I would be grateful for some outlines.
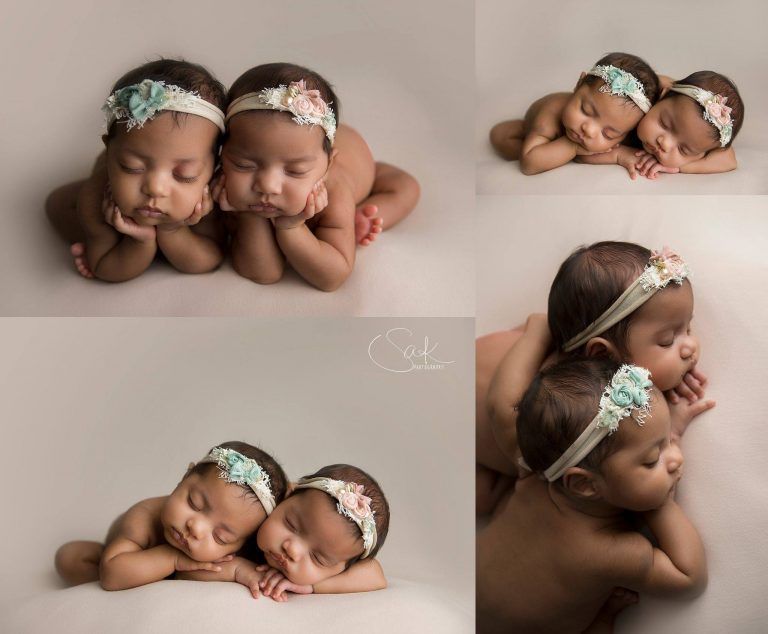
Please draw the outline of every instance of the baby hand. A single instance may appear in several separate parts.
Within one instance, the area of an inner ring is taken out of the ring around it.
[[[681,383],[670,391],[670,402],[675,402],[679,398],[685,398],[691,403],[704,397],[704,388],[707,386],[708,379],[695,367],[685,374]]]
[[[306,594],[314,593],[312,585],[299,585],[292,582],[279,571],[268,566],[260,566],[256,569],[264,571],[264,575],[259,585],[262,592],[265,596],[270,596],[274,601],[282,602],[287,600],[287,592]]]
[[[218,203],[220,208],[222,211],[231,212],[237,211],[229,202],[227,196],[225,186],[225,174],[222,172],[215,177],[213,182],[212,197]]]
[[[704,399],[701,393],[702,398],[692,401],[684,398],[680,398],[671,390],[667,393],[670,410],[672,432],[672,438],[673,442],[677,442],[682,436],[693,419],[706,411],[715,407],[716,403],[713,399]]]
[[[196,205],[192,213],[188,218],[184,220],[183,224],[187,226],[192,226],[200,222],[200,220],[211,212],[214,207],[213,199],[209,185],[206,185],[203,191],[201,199]]]
[[[256,567],[253,563],[247,560],[243,560],[237,567],[234,581],[247,587],[254,599],[258,599],[260,595],[259,583],[263,577],[263,572],[259,571],[261,567]]]
[[[633,152],[631,148],[624,147],[619,150],[617,157],[617,163],[628,171],[631,180],[636,180],[638,173],[638,166],[639,162],[636,157],[636,153]]]
[[[102,211],[106,222],[114,228],[120,233],[128,236],[140,242],[153,242],[156,238],[156,229],[152,226],[142,226],[137,224],[134,220],[123,215],[112,198],[109,190],[106,190],[102,205]]]
[[[220,572],[222,567],[217,564],[231,560],[233,556],[229,555],[214,562],[199,562],[189,557],[179,550],[175,560],[175,570],[178,572],[201,571],[207,571]]]
[[[678,173],[680,168],[667,167],[663,166],[656,158],[655,156],[642,150],[635,153],[635,157],[640,157],[637,163],[637,167],[640,174],[651,180],[655,180],[660,173]]]
[[[588,156],[607,153],[612,152],[617,147],[615,146],[605,150],[595,151],[591,151],[586,149],[582,146],[574,143],[576,150],[576,156]]]
[[[324,181],[318,181],[313,187],[308,196],[306,206],[300,213],[293,216],[279,216],[272,219],[276,229],[284,230],[293,228],[303,224],[325,208],[328,203],[328,196]]]

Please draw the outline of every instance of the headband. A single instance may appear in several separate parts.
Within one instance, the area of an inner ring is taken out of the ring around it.
[[[337,500],[337,508],[338,512],[355,522],[361,531],[364,544],[364,550],[361,558],[366,558],[377,543],[377,535],[374,514],[370,507],[371,498],[363,495],[364,487],[355,483],[321,477],[301,478],[294,489],[313,488],[325,492]]]
[[[703,107],[703,118],[712,125],[719,131],[721,148],[725,146],[730,142],[732,136],[732,119],[730,114],[732,109],[726,106],[727,97],[719,94],[715,94],[709,91],[693,85],[685,84],[673,84],[668,90],[679,93],[690,97]]]
[[[232,449],[216,447],[197,464],[215,463],[220,471],[219,476],[228,482],[248,487],[253,491],[268,515],[273,511],[276,505],[269,484],[269,475],[260,466],[257,462]]]
[[[651,108],[651,103],[644,93],[644,86],[635,76],[630,73],[612,65],[596,65],[585,74],[600,77],[605,83],[598,91],[629,98],[646,114]]]
[[[153,119],[158,112],[168,110],[196,115],[207,119],[213,123],[223,132],[225,131],[224,113],[216,106],[201,98],[197,93],[185,90],[175,85],[166,85],[164,81],[156,81],[145,79],[139,83],[119,89],[107,98],[102,110],[105,115],[107,128],[115,121],[126,119],[128,131],[135,127],[141,128],[147,120]]]
[[[564,344],[563,349],[567,353],[578,348],[594,337],[603,333],[636,310],[652,297],[659,290],[665,288],[671,280],[680,285],[690,274],[689,268],[682,258],[666,246],[661,252],[653,251],[650,258],[641,275],[620,295],[616,301],[595,320],[580,333],[572,338]]]
[[[292,120],[300,125],[320,125],[325,131],[325,135],[333,145],[336,131],[336,120],[333,110],[329,107],[331,103],[327,103],[321,98],[319,90],[305,88],[305,79],[296,82],[291,82],[288,86],[282,85],[275,88],[266,88],[258,92],[248,93],[234,100],[228,107],[225,121],[229,121],[233,116],[241,112],[251,110],[272,110],[289,112],[293,115]]]
[[[649,394],[653,384],[649,379],[650,372],[646,369],[638,366],[622,365],[605,388],[601,398],[598,412],[586,428],[557,461],[544,471],[545,478],[551,482],[560,478],[568,468],[576,466],[595,448],[604,437],[616,431],[621,420],[631,415],[633,411],[638,410],[635,419],[640,426],[650,411]]]

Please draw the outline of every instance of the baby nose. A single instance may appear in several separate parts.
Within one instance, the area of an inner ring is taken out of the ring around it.
[[[265,170],[260,171],[257,176],[254,183],[255,187],[260,193],[276,195],[281,193],[281,184],[282,180],[276,170]]]
[[[682,344],[680,349],[681,357],[686,360],[696,356],[698,349],[698,342],[696,338],[689,335],[686,339]]]
[[[167,186],[166,179],[161,174],[154,172],[149,172],[143,182],[142,193],[151,198],[159,198],[167,195]]]
[[[670,148],[670,142],[666,135],[662,134],[657,138],[657,145],[662,152],[668,152]]]
[[[196,539],[199,539],[203,531],[203,523],[199,518],[193,517],[188,520],[187,525],[187,529],[190,535]]]
[[[666,459],[666,463],[669,473],[675,473],[683,466],[684,458],[678,444],[674,443],[669,445]]]
[[[293,561],[296,561],[300,557],[301,553],[301,547],[297,540],[288,538],[283,544],[283,550],[287,558]]]
[[[582,135],[588,138],[592,138],[595,134],[597,127],[591,120],[587,120],[582,123],[581,129]]]

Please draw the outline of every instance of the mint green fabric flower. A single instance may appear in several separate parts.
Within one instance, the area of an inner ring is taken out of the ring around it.
[[[167,99],[165,87],[162,83],[157,82],[147,79],[138,84],[130,85],[116,92],[116,101],[118,105],[124,107],[130,112],[132,117],[141,123],[152,117],[156,112],[162,108]]]
[[[258,464],[238,453],[233,452],[226,455],[226,461],[228,466],[229,478],[234,482],[250,484],[259,480],[262,476],[262,471]]]
[[[623,95],[632,94],[638,90],[638,86],[634,77],[630,74],[616,67],[612,67],[607,73],[608,83],[612,94]]]
[[[632,386],[625,384],[614,386],[611,392],[611,400],[618,406],[623,408],[632,404],[635,400],[634,395],[635,390]]]

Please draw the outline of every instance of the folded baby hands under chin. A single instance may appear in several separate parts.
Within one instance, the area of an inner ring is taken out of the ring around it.
[[[253,597],[257,599],[260,594],[270,597],[275,601],[280,602],[288,601],[287,593],[308,594],[313,593],[313,587],[309,585],[301,585],[293,583],[279,571],[267,565],[257,565],[243,559],[237,567],[235,574],[235,581],[248,587]]]
[[[262,218],[270,220],[276,229],[289,229],[301,225],[325,209],[328,204],[328,193],[324,180],[317,181],[308,195],[305,207],[301,212],[292,216],[276,215],[270,211],[243,210],[235,208],[228,199],[225,184],[225,177],[224,173],[219,173],[214,179],[212,198],[218,203],[221,210],[225,212],[248,212]]]

